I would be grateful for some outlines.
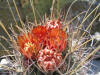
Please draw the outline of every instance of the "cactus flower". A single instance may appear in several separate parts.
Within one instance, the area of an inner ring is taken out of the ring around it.
[[[26,57],[32,59],[36,59],[36,56],[40,48],[40,47],[36,38],[34,37],[33,39],[30,33],[26,33],[28,34],[19,35],[17,39],[18,44],[19,48],[19,51]]]
[[[61,29],[62,25],[62,22],[61,24],[60,19],[56,20],[48,20],[45,26],[46,26],[47,29],[57,28]]]
[[[65,50],[67,42],[68,36],[65,31],[62,30],[57,28],[54,28],[50,30],[49,29],[47,37],[47,41],[46,44],[47,42],[47,47],[50,47],[48,48],[53,49],[57,51],[58,49],[59,52],[63,52]]]
[[[37,62],[40,68],[44,70],[46,72],[50,71],[54,71],[56,67],[58,67],[62,60],[62,53],[58,53],[51,49],[49,49],[45,48],[45,49],[40,50],[38,54],[38,57]]]

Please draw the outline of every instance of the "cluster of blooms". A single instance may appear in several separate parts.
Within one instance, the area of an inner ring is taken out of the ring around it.
[[[60,21],[61,20],[50,20],[44,25],[38,26],[32,29],[30,32],[26,33],[23,34],[18,36],[17,40],[19,48],[19,51],[26,57],[33,60],[36,60],[40,68],[47,72],[48,71],[53,71],[55,70],[55,66],[56,67],[61,63],[62,59],[62,52],[65,50],[67,42],[67,38],[68,36],[65,31],[63,31],[61,27],[62,25]]]

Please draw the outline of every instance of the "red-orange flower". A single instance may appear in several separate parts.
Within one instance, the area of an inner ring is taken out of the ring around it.
[[[36,59],[36,56],[40,48],[39,43],[38,45],[38,41],[35,37],[33,38],[30,33],[26,33],[28,34],[25,34],[18,36],[17,40],[19,48],[19,50],[22,54],[28,58],[32,59]]]
[[[38,40],[40,44],[41,42],[42,46],[44,42],[45,44],[45,39],[47,34],[47,30],[46,27],[42,26],[38,26],[34,28],[33,28],[31,33],[32,33],[33,38],[35,36]]]
[[[51,49],[45,49],[47,48],[40,50],[38,54],[38,58],[37,62],[40,68],[44,70],[46,72],[50,71],[54,71],[56,67],[58,67],[62,60],[62,53],[58,53]]]
[[[33,27],[32,34],[36,36],[37,38],[42,39],[46,36],[47,30],[44,26],[38,26],[34,28]]]
[[[67,33],[62,30],[57,28],[54,28],[50,30],[49,29],[47,37],[47,41],[46,44],[47,42],[47,47],[50,47],[48,48],[53,49],[57,51],[58,50],[60,52],[64,51],[66,47],[68,36],[69,35],[65,34]]]

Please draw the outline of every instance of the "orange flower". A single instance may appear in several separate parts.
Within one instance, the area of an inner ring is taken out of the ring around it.
[[[17,39],[18,45],[20,50],[19,50],[22,54],[28,58],[32,59],[36,59],[36,55],[38,52],[40,48],[40,45],[39,47],[38,42],[36,38],[34,37],[33,39],[30,33],[26,33],[28,34],[24,34],[20,36],[19,35]]]
[[[40,43],[42,47],[45,47],[45,43],[47,32],[47,31],[46,27],[42,26],[38,26],[34,28],[33,27],[31,34],[32,32],[32,37],[34,37],[34,36],[38,39],[39,43],[39,45]]]
[[[36,36],[37,38],[42,39],[46,36],[47,32],[47,29],[43,26],[38,26],[34,28],[33,27],[32,34]]]
[[[50,30],[49,29],[47,37],[47,41],[46,44],[47,42],[47,47],[49,47],[51,49],[57,50],[61,52],[65,50],[67,42],[68,36],[69,35],[65,34],[67,33],[62,30],[57,28],[54,28]]]
[[[58,67],[62,60],[62,53],[58,53],[51,49],[45,49],[47,48],[40,50],[38,54],[38,58],[37,62],[40,68],[44,70],[46,72],[50,71],[54,71],[56,67]]]

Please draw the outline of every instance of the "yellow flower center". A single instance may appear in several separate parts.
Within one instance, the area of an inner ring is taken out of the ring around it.
[[[23,45],[25,46],[24,50],[27,51],[31,48],[35,47],[33,46],[35,45],[30,42],[26,43]]]

